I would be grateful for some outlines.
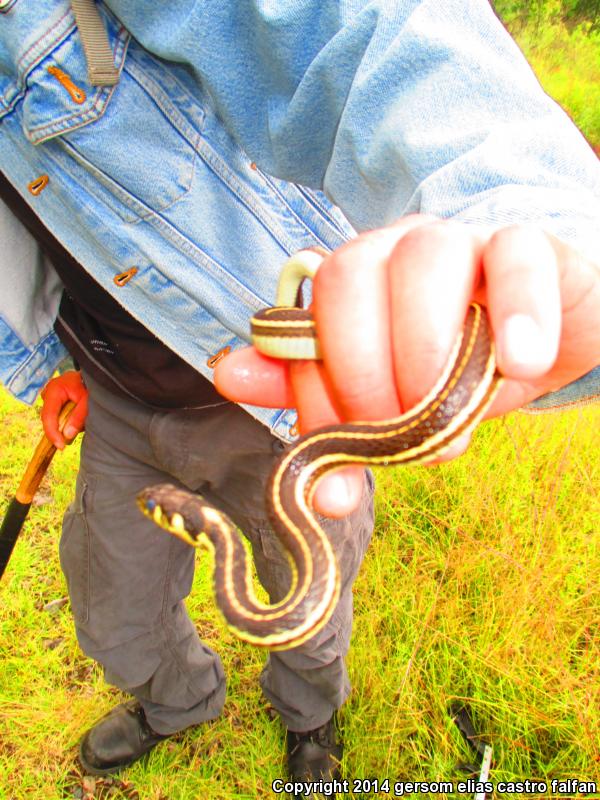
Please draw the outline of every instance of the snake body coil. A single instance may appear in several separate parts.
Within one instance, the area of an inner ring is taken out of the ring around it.
[[[396,419],[375,423],[351,423],[327,427],[301,437],[276,466],[270,478],[266,498],[270,522],[287,555],[292,573],[292,583],[286,598],[274,605],[264,605],[254,595],[247,554],[232,522],[225,515],[205,503],[198,495],[167,485],[148,488],[138,496],[140,508],[157,523],[193,546],[205,545],[214,552],[215,568],[214,580],[217,603],[231,628],[245,641],[274,649],[286,649],[304,643],[326,624],[336,604],[340,589],[339,571],[329,540],[311,509],[316,484],[325,473],[348,464],[382,465],[427,463],[440,455],[463,433],[473,428],[490,404],[501,382],[495,367],[494,349],[487,318],[481,307],[474,303],[469,309],[465,325],[443,376],[422,403]],[[300,309],[279,308],[262,311],[252,319],[255,344],[260,350],[268,350],[273,336],[309,339],[302,331],[313,330],[309,315]]]

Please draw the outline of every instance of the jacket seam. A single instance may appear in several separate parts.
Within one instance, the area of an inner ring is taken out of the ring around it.
[[[70,160],[82,165],[85,171],[96,178],[114,200],[122,204],[123,210],[116,208],[111,209],[129,224],[137,224],[151,216],[151,214],[166,211],[189,193],[195,176],[196,169],[197,151],[192,146],[189,171],[190,175],[188,185],[183,190],[164,205],[157,204],[156,208],[151,208],[148,204],[94,164],[69,140],[61,136],[60,145],[68,155],[69,151],[73,154]],[[68,168],[64,165],[59,166],[67,172]],[[89,190],[90,194],[97,197],[93,190]],[[125,214],[125,210],[130,213]]]
[[[116,85],[109,88],[105,87],[101,88],[95,93],[95,97],[88,109],[83,112],[61,117],[48,123],[27,128],[27,138],[37,144],[42,143],[65,131],[74,130],[101,118],[104,114],[116,89]],[[116,60],[122,68],[130,38],[125,28],[121,27],[117,35],[118,39],[114,54]],[[44,130],[49,132],[39,137],[31,135]],[[120,38],[123,31],[127,34],[124,38]]]
[[[123,69],[131,78],[146,94],[175,129],[193,148],[197,149],[204,128],[205,116],[204,110],[202,108],[202,126],[199,130],[190,123],[174,102],[169,99],[168,94],[163,87],[131,57],[128,62],[124,62]],[[182,93],[185,90],[181,86]]]
[[[233,293],[235,297],[252,311],[256,311],[269,302],[257,294],[237,277],[212,258],[196,244],[188,238],[156,211],[149,209],[150,213],[144,220],[147,224],[151,224],[162,232],[166,238],[183,254],[193,259],[196,264],[199,259],[202,264],[220,285]],[[224,326],[227,330],[236,335],[235,331],[223,322],[216,313],[205,307],[207,311]],[[161,275],[165,277],[182,292],[182,287],[171,277],[167,276],[159,269],[155,267]],[[281,244],[283,250],[288,252]],[[242,291],[237,287],[241,287]]]
[[[251,191],[244,189],[233,171],[224,164],[221,157],[204,136],[198,146],[198,153],[206,165],[221,182],[253,215],[289,256],[293,249],[283,230],[279,231],[274,230],[259,208],[252,200],[252,195]],[[251,197],[245,197],[247,193]]]
[[[73,13],[69,9],[52,27],[36,40],[17,62],[17,77],[24,87],[28,76],[50,52],[65,41],[73,33],[76,28],[76,24],[73,17],[73,20],[63,33],[58,33],[41,53],[33,59],[29,65],[26,63],[30,53],[45,39],[52,36],[53,32]]]
[[[25,94],[22,90],[16,93],[10,102],[6,101],[5,96],[0,97],[0,102],[3,107],[5,111],[1,116],[0,119],[2,119],[8,115],[8,114],[13,112],[15,108],[23,98]]]
[[[32,361],[45,346],[46,342],[56,336],[54,331],[52,328],[31,350],[23,343],[22,343],[25,350],[29,352],[28,356],[15,371],[9,380],[6,384],[6,388],[12,387],[15,381],[19,378],[21,374],[29,365]],[[14,336],[21,341],[13,329],[9,326]]]
[[[116,87],[112,87],[109,89],[105,88],[99,89],[95,95],[93,102],[87,110],[81,113],[66,116],[52,122],[34,126],[27,128],[27,137],[32,143],[39,144],[44,142],[66,131],[74,130],[99,119],[103,116],[108,105],[108,102]],[[29,134],[34,134],[40,131],[48,131],[39,137]],[[104,104],[104,108],[100,108],[102,101]]]
[[[248,287],[232,273],[227,270],[193,242],[182,234],[163,217],[140,200],[130,195],[134,201],[148,211],[147,215],[136,220],[150,224],[157,229],[183,254],[202,266],[220,287],[232,293],[244,306],[252,311],[256,311],[269,302],[266,298],[261,297]],[[101,229],[110,228],[110,222],[89,202],[86,206],[86,213],[93,216]],[[48,148],[45,153],[58,167],[62,171],[76,180],[77,176]],[[150,262],[146,265],[154,269],[180,291],[184,290],[172,276],[167,276],[156,263]],[[214,312],[204,307],[233,337],[240,336]],[[103,208],[118,216],[117,212],[105,201],[101,200],[84,188],[86,195],[91,195]],[[126,309],[139,321],[143,323],[131,308]],[[69,188],[58,178],[60,184],[68,192]],[[139,254],[132,251],[131,258],[137,258]],[[120,236],[119,241],[125,244]],[[247,336],[243,339],[249,341]]]
[[[297,223],[302,227],[322,245],[327,249],[330,249],[329,245],[321,235],[310,227],[307,222],[302,219],[292,207],[285,197],[274,183],[271,178],[261,171],[261,174],[267,184],[280,200],[291,216],[293,216]],[[327,223],[327,220],[321,220],[326,223]],[[291,185],[296,186],[296,184],[292,184]]]
[[[350,234],[341,227],[323,204],[319,202],[319,199],[312,194],[307,188],[299,184],[295,184],[295,185],[299,191],[308,202],[313,205],[329,226],[347,242]]]

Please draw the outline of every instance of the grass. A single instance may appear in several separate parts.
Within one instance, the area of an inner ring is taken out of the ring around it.
[[[600,154],[600,30],[590,31],[590,23],[583,23],[574,27],[568,25],[556,14],[523,24],[516,19],[508,23],[508,27],[534,70],[544,90],[561,105],[578,127],[598,154]]]
[[[354,689],[341,715],[346,751],[344,767],[347,778],[390,778],[390,797],[394,781],[462,780],[458,765],[471,757],[446,708],[458,698],[470,705],[477,727],[494,746],[493,781],[576,778],[600,783],[600,651],[599,434],[600,410],[585,406],[559,415],[514,415],[481,426],[468,453],[444,467],[382,470],[378,473],[377,531],[355,588],[356,621],[348,664]],[[263,700],[257,684],[263,655],[233,639],[216,613],[210,589],[210,560],[201,555],[189,608],[204,638],[221,653],[230,682],[224,714],[216,721],[180,735],[157,748],[148,760],[109,782],[83,777],[75,759],[80,733],[123,697],[104,683],[98,668],[78,650],[68,605],[53,613],[43,610],[48,602],[67,595],[57,556],[61,516],[72,492],[77,466],[77,445],[56,457],[0,586],[0,704],[0,799],[7,800],[78,797],[153,800],[181,800],[274,797],[270,782],[284,775],[282,727]],[[12,495],[39,434],[38,414],[1,394],[0,408],[3,454],[0,488],[5,499]]]

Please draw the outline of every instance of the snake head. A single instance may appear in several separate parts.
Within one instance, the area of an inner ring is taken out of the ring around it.
[[[204,524],[203,505],[200,497],[188,491],[169,484],[161,484],[143,489],[137,496],[137,504],[144,515],[151,519],[159,526],[181,539],[189,545],[196,547],[201,545],[200,537],[203,531]]]

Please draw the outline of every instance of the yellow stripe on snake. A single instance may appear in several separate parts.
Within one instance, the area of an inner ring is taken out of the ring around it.
[[[396,419],[378,422],[356,422],[326,427],[301,437],[276,465],[268,483],[266,498],[270,522],[289,560],[293,580],[287,596],[277,604],[267,605],[257,599],[253,590],[251,568],[242,541],[232,521],[195,494],[169,485],[148,488],[139,495],[138,503],[144,513],[165,529],[194,547],[205,546],[214,553],[214,580],[216,600],[230,628],[244,641],[276,650],[295,647],[309,639],[326,624],[336,605],[340,589],[339,572],[329,540],[312,510],[312,500],[318,480],[328,472],[348,464],[383,465],[427,463],[442,454],[459,436],[476,425],[495,396],[501,380],[496,370],[494,347],[486,314],[479,305],[472,304],[445,371],[434,388],[417,406]],[[289,358],[315,358],[320,354],[309,312],[293,307],[300,281],[314,275],[322,256],[314,251],[302,251],[287,262],[282,273],[276,307],[258,312],[251,321],[254,346],[268,355]]]

